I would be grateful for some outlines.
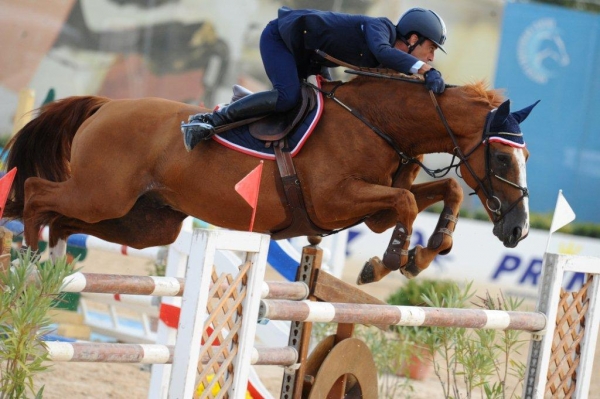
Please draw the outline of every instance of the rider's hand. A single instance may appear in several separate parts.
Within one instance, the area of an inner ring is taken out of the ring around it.
[[[445,89],[445,83],[440,72],[433,68],[432,68],[427,71],[424,74],[425,81],[425,85],[427,89],[432,91],[437,94],[441,94]]]

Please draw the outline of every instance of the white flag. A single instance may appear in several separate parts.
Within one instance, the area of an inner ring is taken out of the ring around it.
[[[576,216],[574,212],[564,197],[561,190],[559,190],[557,201],[551,225],[550,230],[550,234],[558,230],[568,224],[574,220]]]

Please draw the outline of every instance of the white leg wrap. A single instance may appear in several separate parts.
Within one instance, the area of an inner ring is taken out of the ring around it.
[[[67,243],[65,240],[59,239],[56,245],[57,246],[52,247],[51,246],[49,250],[50,258],[53,262],[55,262],[60,258],[65,256],[66,254],[67,247]]]

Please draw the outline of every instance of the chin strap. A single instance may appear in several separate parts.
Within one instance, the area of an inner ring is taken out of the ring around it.
[[[421,45],[421,44],[427,39],[423,36],[418,35],[418,39],[416,43],[415,41],[415,44],[411,45],[406,38],[402,37],[399,39],[407,46],[408,50],[407,54],[411,54],[417,46]]]

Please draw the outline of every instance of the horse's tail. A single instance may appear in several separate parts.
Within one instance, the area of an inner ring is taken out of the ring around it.
[[[101,106],[110,101],[107,97],[82,96],[78,97],[70,97],[44,105],[40,110],[40,114],[23,127],[7,144],[4,151],[8,151],[7,171],[17,166],[17,173],[2,216],[9,218],[21,218],[23,214],[24,202],[24,184],[27,178],[36,176],[48,180],[58,182],[64,181],[70,177],[70,157],[72,141],[77,131],[84,121],[95,113]]]

